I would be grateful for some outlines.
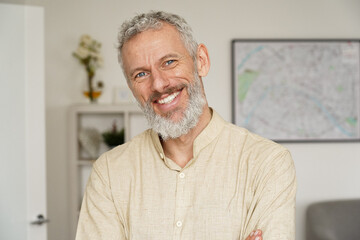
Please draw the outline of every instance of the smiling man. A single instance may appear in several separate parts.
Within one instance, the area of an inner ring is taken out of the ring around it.
[[[207,48],[194,40],[189,25],[179,16],[163,12],[150,12],[138,15],[123,24],[119,36],[119,60],[130,88],[147,118],[151,128],[130,141],[104,154],[95,162],[85,193],[78,226],[77,239],[130,239],[135,240],[152,239],[161,240],[166,239],[227,240],[294,239],[295,205],[296,182],[293,162],[286,148],[224,121],[216,112],[209,107],[205,96],[202,78],[206,76],[210,68],[210,62]]]

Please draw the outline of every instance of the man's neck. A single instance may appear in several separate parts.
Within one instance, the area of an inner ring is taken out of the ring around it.
[[[186,134],[179,137],[180,138],[166,140],[161,142],[164,150],[165,155],[172,160],[182,168],[192,159],[193,155],[193,147],[194,141],[198,135],[202,132],[205,127],[207,126],[211,119],[211,111],[207,104],[204,107],[203,113],[200,117],[198,124]]]

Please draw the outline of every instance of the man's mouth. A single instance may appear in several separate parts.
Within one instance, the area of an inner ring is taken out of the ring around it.
[[[164,98],[157,100],[156,102],[160,104],[168,104],[170,103],[180,94],[181,90],[179,90],[171,94]]]

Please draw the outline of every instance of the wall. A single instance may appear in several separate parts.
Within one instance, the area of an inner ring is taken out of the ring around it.
[[[88,0],[68,1],[54,0],[45,2],[46,46],[47,153],[48,163],[48,199],[50,224],[49,240],[65,239],[68,232],[67,220],[68,196],[68,183],[67,148],[67,111],[70,104],[87,101],[80,95],[85,82],[85,73],[76,60],[70,54],[76,47],[79,36],[84,33],[89,34],[103,43],[103,53],[105,57],[105,66],[98,72],[97,77],[105,81],[106,89],[99,102],[111,102],[112,96],[111,89],[115,86],[127,86],[118,65],[115,48],[117,31],[121,22],[137,13],[153,9],[167,10],[182,15],[192,26],[198,41],[206,44],[209,49],[212,65],[209,75],[204,80],[209,103],[227,120],[231,120],[231,68],[230,47],[231,39],[242,38],[360,38],[360,2],[347,0],[290,1],[286,0],[261,1],[233,0],[218,1],[198,0],[169,1],[159,0],[106,1]],[[296,166],[299,186],[297,201],[297,239],[304,240],[304,216],[306,207],[309,203],[325,199],[360,198],[360,178],[358,172],[360,168],[360,143],[355,143],[285,144],[292,152]]]

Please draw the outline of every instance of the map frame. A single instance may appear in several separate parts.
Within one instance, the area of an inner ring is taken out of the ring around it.
[[[265,135],[258,129],[249,129],[250,131],[262,136],[270,139],[276,142],[288,142],[292,143],[301,142],[360,142],[360,69],[360,39],[252,39],[233,39],[231,43],[231,85],[232,89],[231,93],[232,111],[232,123],[241,127],[248,128],[245,124],[238,123],[242,116],[239,110],[239,98],[244,98],[244,94],[246,97],[246,92],[239,90],[238,81],[240,81],[238,73],[238,67],[236,61],[239,57],[239,53],[235,49],[242,47],[247,50],[249,50],[248,45],[254,45],[254,43],[270,44],[283,44],[285,45],[290,43],[297,44],[305,43],[306,44],[333,44],[337,42],[340,44],[353,43],[357,45],[359,50],[356,57],[356,67],[353,68],[359,73],[355,79],[357,87],[354,91],[356,92],[352,99],[356,107],[354,113],[356,115],[354,118],[356,126],[355,134],[345,137],[341,136],[329,137],[315,137],[310,134],[309,136],[302,136],[292,135],[288,137],[280,137]],[[245,62],[244,59],[248,58],[250,54],[247,54],[247,56],[241,55],[243,57],[241,64]],[[250,85],[248,80],[249,76],[247,77],[246,85],[240,84],[247,87]],[[253,77],[258,73],[254,72],[247,74]],[[275,110],[273,114],[277,114]]]

